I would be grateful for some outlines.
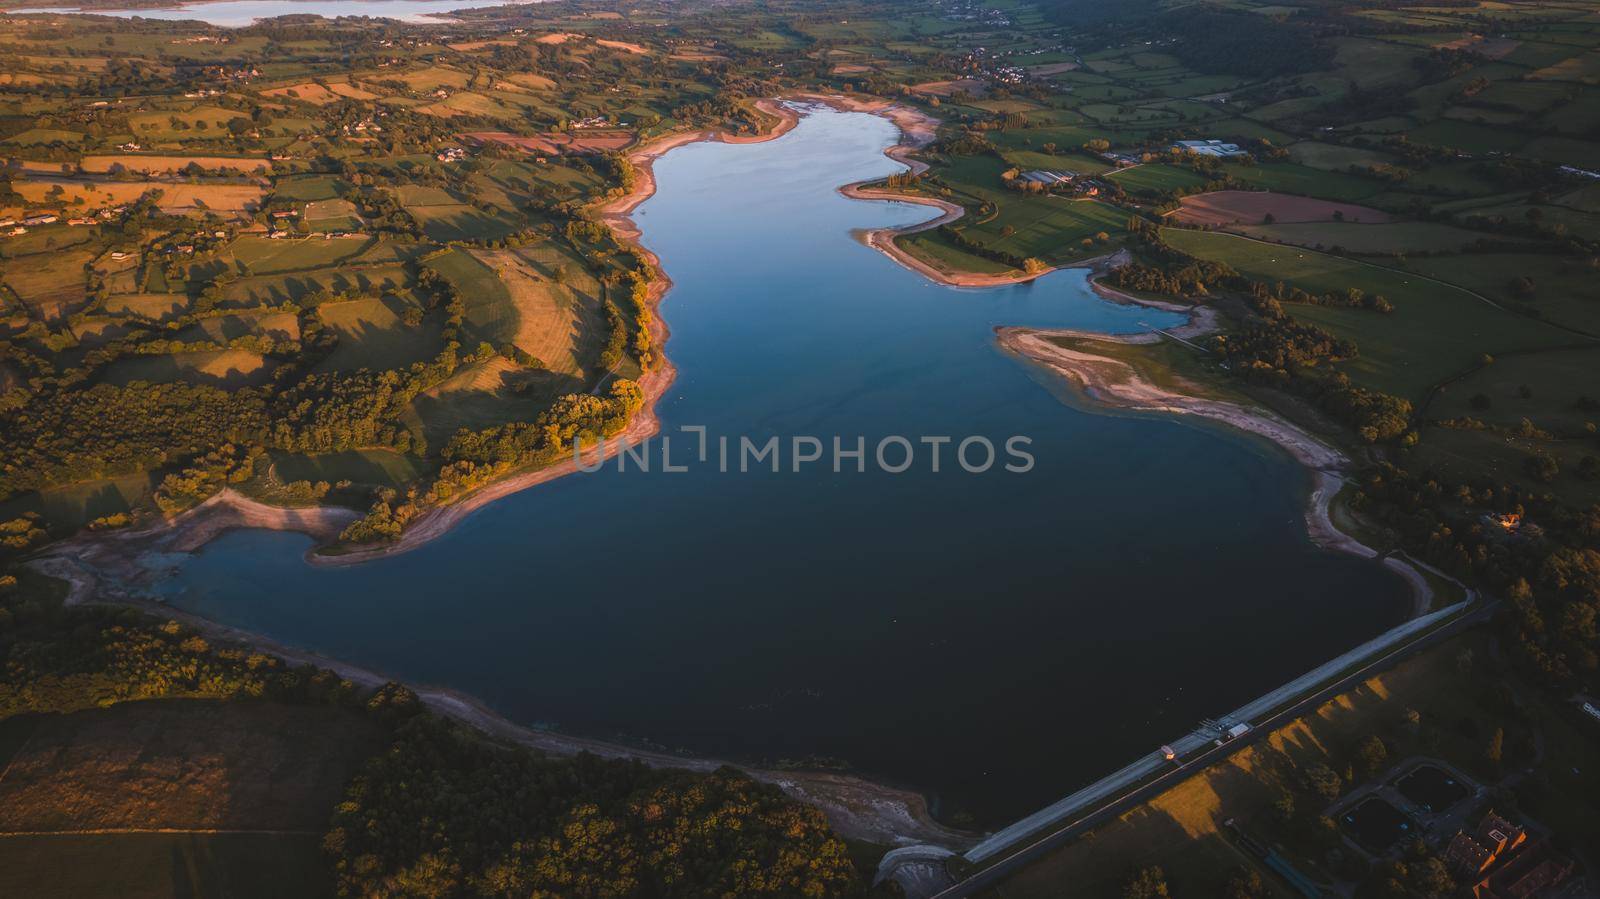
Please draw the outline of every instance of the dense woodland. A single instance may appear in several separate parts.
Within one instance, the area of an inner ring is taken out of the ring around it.
[[[655,771],[635,762],[604,760],[586,754],[574,760],[552,760],[524,750],[492,745],[460,727],[423,714],[401,725],[392,748],[366,765],[337,811],[324,844],[336,867],[341,896],[754,896],[833,896],[860,893],[860,880],[846,851],[819,812],[786,799],[775,787],[759,784],[731,768],[705,775]]]

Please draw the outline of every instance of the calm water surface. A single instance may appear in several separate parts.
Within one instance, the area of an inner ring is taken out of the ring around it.
[[[133,17],[171,21],[200,21],[223,27],[245,27],[261,19],[292,15],[317,15],[327,18],[346,16],[362,16],[393,19],[415,23],[442,23],[436,16],[455,10],[512,5],[540,0],[315,0],[221,0],[189,4],[176,4],[163,8],[109,9],[83,9],[71,6],[47,7],[9,10],[14,13],[84,13],[128,18]]]
[[[163,590],[178,607],[417,682],[465,689],[520,722],[744,760],[836,759],[858,771],[929,791],[945,813],[966,810],[989,824],[1036,808],[1400,621],[1408,604],[1401,582],[1374,564],[1314,549],[1300,520],[1307,475],[1277,450],[1223,430],[1152,417],[1111,416],[1074,410],[1049,378],[995,348],[993,325],[1014,324],[1126,331],[1175,322],[1171,315],[1105,303],[1087,290],[1082,272],[1057,272],[1031,285],[979,291],[939,288],[854,241],[850,230],[925,220],[927,208],[845,200],[833,187],[898,168],[880,154],[896,133],[878,117],[818,111],[782,140],[758,145],[691,144],[657,162],[659,192],[637,214],[645,238],[677,283],[663,304],[679,378],[659,408],[667,429],[702,424],[713,434],[765,436],[949,435],[1032,436],[1037,465],[1029,474],[913,471],[897,476],[811,469],[801,475],[616,472],[575,475],[488,506],[438,542],[391,560],[336,570],[305,565],[306,537],[260,531],[232,532],[184,565]]]

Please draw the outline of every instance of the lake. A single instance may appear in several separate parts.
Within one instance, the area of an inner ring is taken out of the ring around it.
[[[418,24],[445,24],[436,16],[456,10],[511,5],[540,0],[322,0],[316,3],[305,0],[219,0],[215,2],[180,4],[162,8],[108,9],[84,9],[70,6],[17,9],[6,11],[14,14],[43,13],[67,14],[77,13],[170,21],[201,21],[221,27],[246,27],[261,19],[292,15],[317,15],[327,18],[346,16],[362,16],[393,19]]]
[[[721,473],[713,463],[675,472],[606,469],[560,479],[483,508],[437,542],[391,559],[341,569],[308,566],[303,535],[244,530],[223,536],[186,562],[160,588],[174,606],[409,680],[467,691],[516,721],[597,737],[756,762],[833,760],[863,774],[928,791],[942,815],[965,812],[990,825],[1033,810],[1403,620],[1410,602],[1402,582],[1373,562],[1318,550],[1303,532],[1307,473],[1272,445],[1208,424],[1088,411],[1055,379],[996,348],[994,325],[1064,326],[1123,332],[1176,323],[1175,315],[1100,300],[1077,269],[1055,272],[1029,285],[966,291],[937,286],[854,240],[851,230],[927,220],[929,208],[842,198],[834,187],[900,169],[880,153],[897,135],[881,117],[821,110],[778,141],[746,145],[699,143],[674,150],[655,165],[660,190],[635,217],[676,284],[661,306],[679,378],[659,406],[665,434],[693,425],[716,435],[876,442],[885,435],[1031,437],[1032,471],[968,473],[947,456],[936,474],[925,457],[903,474],[827,467]],[[685,462],[697,439],[679,432],[673,461]]]

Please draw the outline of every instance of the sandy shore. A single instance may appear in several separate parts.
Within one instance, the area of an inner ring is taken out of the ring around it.
[[[176,552],[193,551],[226,530],[244,527],[301,531],[323,544],[333,543],[342,529],[360,515],[341,508],[281,509],[251,500],[227,489],[190,512],[158,521],[135,532],[88,535],[68,542],[79,552],[92,552],[96,543],[144,542],[157,531],[173,530],[171,540],[162,540],[165,549]],[[598,205],[599,214],[656,274],[646,303],[655,314],[671,283],[654,254],[635,243],[640,233],[628,215],[655,192],[653,161],[678,147],[705,139],[745,144],[770,140],[789,132],[798,122],[799,115],[772,98],[756,101],[755,108],[774,119],[774,125],[762,134],[736,135],[709,130],[677,133],[650,141],[628,154],[639,173],[633,190]],[[552,465],[498,479],[443,505],[427,510],[393,543],[363,546],[330,555],[313,548],[306,557],[309,563],[321,566],[346,566],[409,552],[441,536],[473,512],[500,499],[577,471],[577,461],[569,458]],[[654,406],[673,381],[677,372],[664,351],[671,332],[660,314],[652,315],[651,337],[658,350],[658,364],[639,379],[645,402],[622,433],[606,443],[605,458],[615,456],[623,442],[637,444],[660,432]],[[591,449],[583,454],[586,468],[599,462],[600,451]]]
[[[1079,331],[1004,327],[996,329],[997,339],[1004,349],[1053,371],[1079,387],[1087,397],[1105,406],[1140,411],[1194,416],[1218,422],[1274,442],[1312,472],[1313,483],[1305,515],[1306,530],[1313,542],[1324,548],[1370,559],[1379,557],[1378,551],[1338,529],[1330,518],[1330,505],[1344,483],[1350,461],[1343,453],[1269,410],[1178,392],[1153,384],[1124,361],[1081,349],[1070,349],[1051,341],[1051,337],[1070,336],[1085,344],[1149,344],[1164,338],[1157,334],[1108,335]],[[1413,590],[1413,614],[1425,613],[1432,604],[1433,591],[1427,580],[1404,560],[1388,556],[1382,563],[1402,576]],[[1186,338],[1216,330],[1215,312],[1205,307],[1196,307],[1188,325],[1166,332]],[[1136,298],[1096,285],[1119,300],[1164,308],[1186,308]]]
[[[166,551],[191,552],[224,531],[244,527],[298,531],[309,534],[320,544],[307,552],[307,562],[324,567],[352,565],[409,552],[438,538],[477,510],[506,497],[577,471],[578,462],[570,458],[549,466],[503,477],[423,513],[394,542],[354,547],[338,553],[322,553],[318,547],[335,542],[341,530],[360,515],[338,507],[280,509],[227,490],[193,510],[171,518],[160,519],[135,531],[82,535],[57,546],[92,555],[100,543],[115,556],[117,546],[145,545],[155,533],[169,530],[175,532],[159,541]],[[658,364],[639,379],[645,402],[620,435],[606,442],[604,457],[614,457],[624,442],[638,444],[660,432],[655,406],[676,377],[676,370],[665,351],[671,333],[659,311],[659,304],[673,284],[655,255],[636,243],[641,233],[629,215],[656,191],[653,162],[675,148],[699,141],[755,143],[776,139],[796,127],[800,115],[775,97],[755,101],[754,107],[772,120],[769,128],[761,133],[742,135],[713,130],[673,133],[642,144],[627,154],[638,173],[632,190],[599,203],[595,209],[621,240],[629,244],[655,274],[646,303],[652,312],[651,336],[658,353]],[[887,112],[887,105],[853,101],[833,105],[882,113],[931,139],[932,127],[927,122],[913,123],[904,111]],[[600,462],[600,451],[592,448],[584,453],[585,468]],[[795,99],[820,102],[834,102],[818,95],[804,95]]]
[[[214,638],[247,645],[297,664],[310,664],[333,670],[352,682],[370,688],[399,678],[293,647],[172,608],[145,595],[142,590],[162,573],[162,556],[190,554],[226,531],[245,527],[305,532],[320,544],[331,543],[360,514],[339,507],[280,508],[261,503],[228,488],[190,511],[134,529],[83,535],[53,545],[30,563],[35,569],[69,583],[68,604],[92,602],[134,606],[159,617],[176,619]],[[790,796],[821,808],[841,835],[886,845],[930,844],[959,849],[974,844],[977,835],[944,827],[933,819],[921,794],[838,773],[767,770],[715,759],[688,757],[523,727],[512,722],[467,695],[446,688],[413,687],[432,710],[497,736],[561,756],[585,751],[606,757],[636,759],[653,766],[708,771],[728,764],[783,789]],[[629,154],[640,174],[632,191],[603,203],[598,211],[619,237],[630,243],[656,274],[647,305],[655,312],[671,285],[656,256],[636,243],[639,231],[628,215],[656,191],[652,163],[670,150],[703,139],[745,144],[775,139],[795,127],[800,115],[775,100],[760,100],[755,107],[774,118],[774,126],[757,136],[707,131],[675,134],[644,144]],[[320,565],[347,565],[409,551],[441,535],[473,511],[506,496],[573,472],[578,463],[569,459],[555,465],[496,481],[449,505],[428,511],[395,543],[334,555],[308,554],[308,561]],[[676,376],[663,351],[658,365],[640,379],[646,401],[620,437],[637,444],[660,430],[654,406]],[[654,314],[652,333],[655,346],[663,350],[670,334],[661,314]],[[598,460],[598,450],[585,452],[586,467]],[[606,456],[616,453],[621,439],[608,441]]]
[[[1047,268],[1035,273],[1016,271],[1000,274],[958,272],[939,268],[903,249],[895,242],[896,238],[934,229],[963,217],[965,210],[959,204],[943,199],[866,186],[869,182],[853,182],[837,189],[846,197],[860,200],[901,202],[938,208],[942,214],[924,222],[908,226],[861,230],[857,236],[864,244],[883,253],[898,264],[947,287],[982,288],[1029,282],[1056,269]],[[936,137],[939,120],[915,108],[883,99],[868,99],[837,94],[800,94],[795,98],[826,104],[842,110],[866,112],[886,116],[901,129],[901,142],[885,150],[885,155],[907,166],[910,174],[922,174],[930,167],[910,155],[932,143]],[[1086,262],[1073,267],[1091,265]]]
[[[644,143],[627,154],[637,173],[633,190],[601,203],[596,210],[618,238],[627,243],[655,274],[645,303],[652,313],[651,336],[658,353],[658,364],[639,379],[645,402],[620,435],[606,442],[603,458],[614,457],[624,443],[638,444],[657,434],[661,428],[654,407],[676,377],[676,371],[665,351],[671,333],[659,311],[660,302],[673,285],[656,256],[637,243],[641,233],[629,215],[656,191],[653,162],[672,150],[690,143],[709,140],[731,143],[756,143],[776,139],[794,128],[800,116],[774,99],[761,99],[753,106],[774,119],[774,126],[757,135],[737,135],[711,130],[677,133]],[[496,480],[443,506],[430,509],[404,530],[399,540],[385,544],[361,547],[337,554],[311,553],[307,559],[314,564],[329,566],[351,565],[408,552],[441,536],[473,512],[500,499],[577,471],[578,461],[570,458],[546,467]],[[584,467],[593,467],[603,456],[597,448],[584,452]]]

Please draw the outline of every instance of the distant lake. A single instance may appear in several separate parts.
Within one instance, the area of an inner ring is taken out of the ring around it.
[[[171,21],[201,21],[221,27],[246,27],[261,19],[292,15],[318,15],[329,19],[344,16],[362,16],[393,19],[413,23],[444,24],[436,16],[456,10],[521,4],[540,0],[317,0],[220,0],[160,8],[110,9],[67,7],[34,8],[5,10],[14,14],[39,13],[71,14],[75,13]]]
[[[1032,472],[968,474],[950,462],[894,475],[812,465],[798,473],[725,473],[695,464],[686,473],[605,471],[568,477],[487,506],[437,542],[395,558],[347,568],[311,568],[304,535],[233,531],[189,559],[161,589],[176,607],[409,680],[468,691],[514,720],[586,735],[756,762],[821,758],[930,793],[943,813],[967,810],[989,825],[1034,810],[1402,621],[1410,603],[1403,583],[1376,563],[1318,550],[1304,534],[1307,473],[1273,445],[1197,421],[1090,412],[1057,380],[997,349],[994,325],[1068,326],[1117,333],[1175,324],[1177,316],[1100,300],[1077,269],[994,290],[955,290],[933,284],[854,240],[852,229],[925,221],[928,208],[844,199],[835,186],[899,170],[881,152],[897,135],[881,117],[817,110],[781,140],[758,144],[695,143],[656,162],[659,191],[635,217],[675,283],[662,308],[679,377],[659,407],[666,434],[691,424],[716,435],[879,439],[886,435],[1031,436]],[[672,451],[681,460],[696,438],[678,433]]]

